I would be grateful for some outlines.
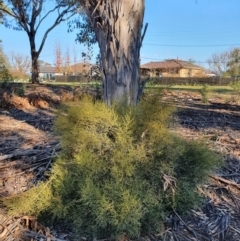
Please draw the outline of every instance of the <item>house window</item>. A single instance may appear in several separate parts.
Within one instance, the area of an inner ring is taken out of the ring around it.
[[[192,77],[192,69],[189,69],[188,72],[188,76],[191,77]]]
[[[169,69],[169,73],[172,74],[178,74],[178,69]]]
[[[162,75],[163,74],[159,71],[156,71],[156,77],[161,77]]]

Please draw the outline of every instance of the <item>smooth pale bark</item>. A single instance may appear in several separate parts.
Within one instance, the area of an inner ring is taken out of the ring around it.
[[[108,105],[123,98],[127,98],[128,103],[134,105],[136,104],[141,94],[139,66],[140,64],[140,51],[142,39],[141,36],[141,31],[143,23],[145,0],[83,0],[80,2],[89,18],[95,32],[100,49],[102,77],[104,93],[104,99]]]

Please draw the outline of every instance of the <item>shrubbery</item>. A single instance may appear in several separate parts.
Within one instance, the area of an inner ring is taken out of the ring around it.
[[[210,96],[212,92],[212,89],[210,85],[206,84],[204,84],[200,91],[200,92],[202,96],[202,100],[204,103],[208,103],[209,101]]]
[[[239,93],[240,89],[240,80],[239,80],[235,82],[231,82],[230,85],[234,90],[235,91]]]
[[[6,83],[13,80],[13,78],[8,69],[4,66],[0,66],[0,83],[1,81],[3,86],[3,83]]]
[[[220,158],[214,153],[208,150],[200,143],[189,143],[172,134],[167,127],[173,113],[173,109],[163,104],[156,97],[150,97],[143,101],[136,107],[129,107],[123,103],[110,107],[99,101],[93,102],[90,98],[86,97],[78,102],[70,103],[59,111],[58,117],[55,126],[56,131],[60,135],[63,151],[53,166],[50,175],[49,180],[18,197],[4,200],[11,213],[17,213],[51,217],[55,220],[60,220],[71,225],[78,234],[87,238],[133,238],[161,231],[164,219],[173,209],[182,213],[197,205],[200,197],[197,191],[197,185],[201,184],[207,177],[210,171],[220,162]]]

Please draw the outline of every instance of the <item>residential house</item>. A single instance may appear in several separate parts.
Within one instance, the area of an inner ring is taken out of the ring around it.
[[[140,70],[140,72],[142,76],[156,77],[205,77],[205,71],[203,67],[194,64],[187,61],[185,61],[177,59],[170,59],[168,60],[156,62],[151,62],[141,65]]]
[[[77,63],[71,66],[72,74],[75,75],[82,75],[86,76],[89,75],[89,74],[91,70],[92,64],[88,63]]]
[[[40,66],[39,69],[39,76],[40,80],[44,80],[51,81],[55,80],[55,77],[58,76],[64,76],[62,75],[71,76],[92,77],[99,76],[99,70],[96,65],[94,65],[87,63],[78,63],[68,67],[71,72],[70,72],[66,74],[66,71],[64,74],[64,70],[63,68],[63,73],[57,72],[57,68],[53,66]]]
[[[96,77],[96,78],[101,76],[100,70],[98,65],[89,63],[78,63],[71,66],[72,71],[72,75],[79,75],[87,77]]]
[[[39,76],[40,80],[46,80],[51,81],[55,80],[55,76],[58,75],[63,75],[62,73],[58,73],[56,70],[56,67],[52,66],[40,66],[39,69]]]

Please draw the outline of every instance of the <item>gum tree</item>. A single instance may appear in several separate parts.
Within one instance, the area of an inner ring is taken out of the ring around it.
[[[102,74],[102,78],[104,93],[104,99],[109,106],[115,101],[123,97],[126,97],[129,104],[135,105],[140,97],[143,87],[140,81],[139,67],[140,63],[140,50],[144,33],[141,37],[141,29],[142,31],[145,4],[144,0],[92,0],[78,0],[83,9],[94,32],[100,49],[100,63]]]
[[[24,30],[27,34],[30,43],[31,61],[32,79],[32,83],[39,83],[38,74],[39,70],[38,61],[39,56],[44,46],[47,37],[51,30],[53,30],[57,25],[73,16],[76,12],[78,4],[73,0],[57,0],[53,1],[43,0],[4,0],[0,1],[0,13],[2,12],[6,16],[7,14],[8,18],[3,18],[3,22],[6,27],[11,27],[16,30]],[[36,42],[36,36],[38,31],[44,20],[46,20],[48,16],[52,14],[52,13],[56,13],[55,21],[48,23],[48,27],[42,37],[40,45],[37,49]],[[11,18],[16,24],[12,26]]]

